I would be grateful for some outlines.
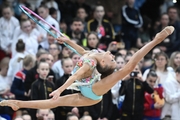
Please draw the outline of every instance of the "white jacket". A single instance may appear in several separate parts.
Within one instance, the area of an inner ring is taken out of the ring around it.
[[[13,40],[13,35],[16,28],[17,27],[19,26],[19,22],[13,15],[8,22],[8,20],[7,20],[3,17],[0,18],[0,45],[1,49],[4,49],[2,50],[7,51],[9,47],[10,47]]]
[[[169,115],[171,116],[171,120],[180,120],[180,83],[174,78],[176,77],[170,77],[172,78],[168,78],[167,82],[166,80],[163,87],[164,87],[164,96],[166,101],[164,107],[163,106],[162,111],[161,118],[163,118],[166,116],[164,115]]]

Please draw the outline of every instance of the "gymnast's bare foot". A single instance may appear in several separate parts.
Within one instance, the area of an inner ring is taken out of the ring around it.
[[[160,32],[156,34],[155,38],[155,40],[156,38],[158,43],[162,42],[165,38],[173,33],[174,29],[174,27],[172,26],[168,26],[166,27]]]
[[[4,100],[0,102],[0,106],[7,106],[11,107],[14,111],[18,110],[19,108],[15,103],[15,101],[11,100]]]

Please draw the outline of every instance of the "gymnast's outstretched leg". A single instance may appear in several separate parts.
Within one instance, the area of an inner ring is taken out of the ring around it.
[[[161,31],[162,32],[157,33],[154,39],[143,47],[133,55],[129,62],[119,71],[116,72],[104,78],[100,81],[95,83],[92,87],[94,89],[92,89],[95,94],[100,96],[101,95],[102,95],[109,91],[118,81],[122,79],[131,72],[141,59],[154,47],[161,42],[174,31],[174,27],[170,26],[166,27]]]
[[[21,108],[26,108],[43,109],[47,109],[54,108],[58,106],[73,106],[77,107],[84,106],[89,106],[97,103],[101,101],[102,100],[92,100],[81,95],[80,93],[76,93],[76,94],[67,95],[63,96],[60,96],[58,99],[54,100],[53,99],[41,100],[24,101],[18,100],[5,100],[0,102],[0,106],[8,106],[12,108],[13,110],[17,110]]]

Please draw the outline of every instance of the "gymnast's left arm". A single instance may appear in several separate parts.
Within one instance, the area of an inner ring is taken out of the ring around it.
[[[68,87],[76,80],[80,80],[84,78],[85,78],[85,74],[89,71],[91,70],[89,65],[87,64],[83,64],[83,66],[78,69],[75,73],[76,74],[74,74],[70,77],[68,79],[64,84],[50,94],[51,95],[48,95],[53,97],[53,99],[57,99],[62,92]]]

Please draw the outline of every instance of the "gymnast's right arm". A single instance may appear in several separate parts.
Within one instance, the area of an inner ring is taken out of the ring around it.
[[[91,70],[89,65],[87,64],[83,64],[83,66],[78,69],[71,77],[69,77],[67,81],[61,86],[50,94],[51,95],[48,95],[53,97],[53,99],[57,99],[62,92],[68,87],[76,80],[81,80],[86,77],[88,76],[85,76],[87,72]]]
[[[63,44],[64,42],[71,46],[72,47],[76,50],[77,50],[77,52],[81,55],[83,55],[89,52],[90,51],[87,51],[83,48],[75,43],[67,37],[65,36],[61,36],[57,38],[58,43]]]

